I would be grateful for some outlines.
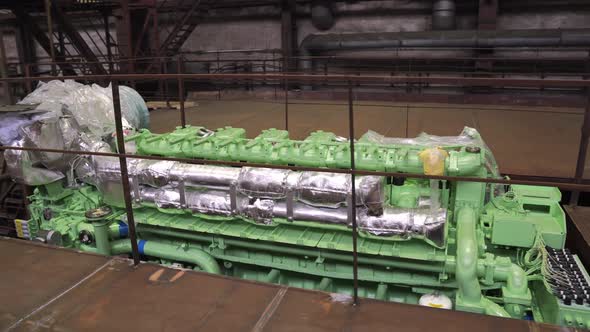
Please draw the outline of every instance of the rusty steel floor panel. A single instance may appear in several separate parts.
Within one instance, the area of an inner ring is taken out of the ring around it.
[[[588,270],[590,267],[590,207],[580,206],[564,206],[567,218],[567,231],[568,237],[566,246],[574,251],[578,255],[585,266]]]
[[[523,321],[371,300],[362,300],[360,306],[352,306],[350,298],[345,296],[254,282],[190,271],[176,270],[146,263],[134,268],[128,259],[102,257],[39,245],[17,240],[2,238],[0,242],[0,257],[3,266],[0,279],[0,330],[13,331],[277,331],[421,331],[429,330],[446,331],[468,330],[489,331],[565,331],[560,327]]]
[[[107,258],[94,255],[82,255],[70,250],[60,249],[49,249],[45,246],[33,245],[29,242],[3,238],[0,241],[0,328],[6,328],[51,299],[63,292],[107,262]]]

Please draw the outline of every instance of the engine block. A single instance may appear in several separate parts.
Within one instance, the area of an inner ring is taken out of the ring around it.
[[[364,297],[580,327],[590,329],[590,290],[588,274],[577,258],[564,248],[566,236],[565,214],[560,206],[561,194],[557,188],[514,185],[509,187],[476,182],[432,180],[412,178],[412,174],[457,175],[491,178],[500,177],[493,155],[475,129],[467,128],[457,137],[420,136],[414,139],[388,138],[369,131],[355,143],[355,165],[358,170],[405,172],[408,177],[356,176],[352,200],[352,178],[349,174],[249,167],[228,167],[139,159],[128,160],[129,177],[140,253],[149,261],[230,276],[339,293],[352,294],[352,219],[358,222],[358,264],[359,295]],[[31,220],[19,221],[21,236],[105,255],[127,255],[131,252],[118,159],[110,157],[88,157],[73,170],[74,178],[37,187],[30,199]],[[253,139],[247,139],[243,129],[226,127],[213,131],[200,127],[188,126],[167,134],[155,134],[143,129],[126,137],[126,146],[137,154],[297,166],[350,169],[350,141],[331,133],[319,131],[300,141],[290,139],[286,130],[268,129]]]

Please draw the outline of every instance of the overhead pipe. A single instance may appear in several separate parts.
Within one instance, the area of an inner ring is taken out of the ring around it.
[[[324,52],[333,51],[377,49],[422,48],[483,48],[506,47],[585,47],[590,46],[590,29],[546,30],[463,30],[441,31],[407,32],[352,33],[326,34],[310,34],[301,42],[299,50],[300,54],[303,58],[300,63],[300,70],[310,72],[313,67],[312,61],[309,57],[318,55]]]
[[[432,30],[451,30],[455,28],[455,0],[435,0],[433,4],[432,23]]]

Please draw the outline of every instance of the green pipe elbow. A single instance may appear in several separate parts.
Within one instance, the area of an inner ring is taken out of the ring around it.
[[[84,252],[97,253],[97,249],[94,247],[88,245],[82,244],[81,243],[79,249]]]
[[[204,271],[213,274],[221,274],[221,269],[214,257],[202,250],[197,248],[192,248],[184,249],[175,244],[162,243],[152,240],[142,240],[138,239],[138,244],[140,253],[149,256],[161,258],[169,260],[194,264]],[[116,254],[131,253],[131,244],[130,240],[125,239],[111,242],[111,253]]]
[[[159,257],[166,259],[190,263],[194,264],[200,267],[203,271],[214,274],[221,274],[221,269],[214,257],[200,249],[195,248],[181,249],[178,245],[174,244],[161,243],[151,240],[148,241],[142,240],[138,240],[139,245],[143,241],[144,241],[140,253],[144,254],[148,256]]]
[[[459,292],[464,302],[474,304],[479,304],[482,296],[481,289],[477,275],[478,252],[478,248],[476,236],[476,220],[475,211],[469,207],[464,207],[459,210],[457,217],[457,250],[455,272],[457,281],[459,285]]]
[[[110,224],[108,229],[108,233],[111,239],[116,239],[125,237],[121,235],[126,232],[127,232],[127,230],[121,231],[121,225],[118,223],[114,222]],[[89,223],[79,223],[77,226],[77,231],[80,232],[84,230],[94,234],[94,227]]]
[[[521,267],[515,264],[511,264],[507,280],[507,289],[511,292],[522,295],[527,293],[528,287],[528,280],[524,271]]]
[[[487,298],[482,296],[481,300],[481,304],[484,309],[485,314],[493,316],[509,318],[511,318],[510,314],[504,309],[501,306]]]

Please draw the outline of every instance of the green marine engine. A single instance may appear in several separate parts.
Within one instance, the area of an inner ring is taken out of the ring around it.
[[[492,154],[474,129],[467,128],[457,137],[422,135],[414,139],[387,138],[370,131],[355,143],[355,167],[360,170],[407,173],[407,177],[356,176],[353,201],[350,174],[247,167],[230,167],[141,159],[128,159],[129,179],[140,254],[149,261],[242,278],[338,293],[352,294],[352,222],[355,217],[358,225],[358,265],[359,295],[363,297],[537,321],[590,329],[590,288],[587,274],[577,257],[564,248],[566,236],[565,215],[559,204],[561,195],[557,188],[516,185],[508,187],[477,182],[435,180],[412,178],[412,174],[449,175],[495,178],[500,176]],[[72,170],[67,178],[37,187],[30,199],[31,220],[17,222],[23,237],[49,239],[66,247],[108,255],[127,255],[131,253],[118,157],[84,157],[70,163]],[[302,141],[288,139],[288,131],[269,129],[253,139],[247,139],[244,129],[226,127],[213,131],[189,125],[167,134],[155,134],[142,129],[126,137],[126,145],[140,155],[144,155],[344,169],[350,168],[350,145],[348,139],[318,130]],[[94,145],[94,151],[109,151],[108,147]]]

